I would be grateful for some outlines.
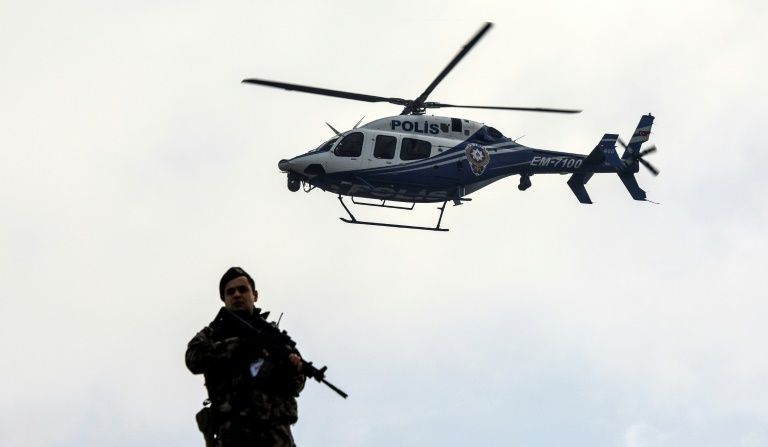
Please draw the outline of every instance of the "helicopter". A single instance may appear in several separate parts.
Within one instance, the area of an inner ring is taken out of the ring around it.
[[[490,21],[482,27],[450,62],[421,95],[412,100],[363,94],[253,78],[243,79],[244,83],[366,102],[386,102],[404,107],[399,115],[377,119],[361,126],[362,118],[351,130],[340,132],[326,122],[336,136],[305,153],[279,162],[278,169],[287,175],[287,188],[293,192],[320,189],[337,195],[349,218],[340,218],[344,223],[436,231],[449,231],[440,227],[446,205],[450,200],[455,206],[473,200],[466,196],[507,176],[520,175],[518,190],[524,191],[532,186],[531,177],[538,174],[571,174],[567,183],[579,202],[586,204],[593,203],[584,186],[595,173],[616,173],[634,200],[647,201],[646,194],[639,186],[634,175],[642,164],[655,176],[660,172],[643,157],[658,150],[654,146],[641,150],[642,144],[648,141],[654,119],[651,114],[642,116],[628,145],[615,134],[604,134],[595,148],[587,155],[526,147],[505,136],[498,130],[479,122],[461,118],[427,115],[426,109],[448,108],[486,109],[573,114],[582,110],[533,107],[516,107],[460,105],[426,101],[433,90],[492,27]],[[436,226],[432,227],[357,220],[344,201],[344,196],[349,196],[352,204],[387,208],[413,210],[416,203],[442,203]],[[618,142],[625,150],[620,158],[615,147]]]

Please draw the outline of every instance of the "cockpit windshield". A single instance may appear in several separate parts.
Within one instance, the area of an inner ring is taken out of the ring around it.
[[[335,137],[331,139],[321,144],[321,145],[314,149],[309,151],[308,153],[316,153],[325,152],[329,151],[333,144],[337,141],[339,137]]]

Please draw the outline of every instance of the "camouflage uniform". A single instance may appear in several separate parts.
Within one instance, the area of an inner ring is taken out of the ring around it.
[[[206,386],[211,404],[211,418],[217,447],[259,447],[263,446],[286,447],[295,447],[289,426],[298,419],[296,398],[304,385],[305,379],[287,359],[274,359],[264,353],[257,340],[248,340],[234,336],[234,330],[217,321],[203,329],[189,342],[185,357],[187,366],[193,374],[204,374]],[[262,314],[259,309],[255,309],[254,314],[247,318],[265,318],[267,313]]]

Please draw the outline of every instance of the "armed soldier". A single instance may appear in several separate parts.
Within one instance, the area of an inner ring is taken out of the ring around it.
[[[198,424],[205,437],[207,447],[254,447],[258,446],[295,447],[290,428],[297,420],[297,404],[296,400],[305,383],[305,371],[316,371],[308,361],[304,363],[287,334],[282,338],[270,335],[274,333],[281,334],[275,327],[266,321],[267,314],[254,306],[258,296],[253,279],[240,267],[231,267],[221,278],[219,290],[224,307],[215,320],[201,331],[189,342],[185,356],[187,368],[194,374],[204,374],[210,405],[197,414]]]

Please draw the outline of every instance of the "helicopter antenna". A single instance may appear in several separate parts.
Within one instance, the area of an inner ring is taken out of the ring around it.
[[[275,325],[277,327],[279,327],[279,325],[283,316],[283,315],[282,311]]]
[[[338,136],[341,136],[341,133],[331,125],[327,122],[326,123],[331,130]]]
[[[353,130],[356,129],[363,120],[366,117],[364,116],[354,125]]]

